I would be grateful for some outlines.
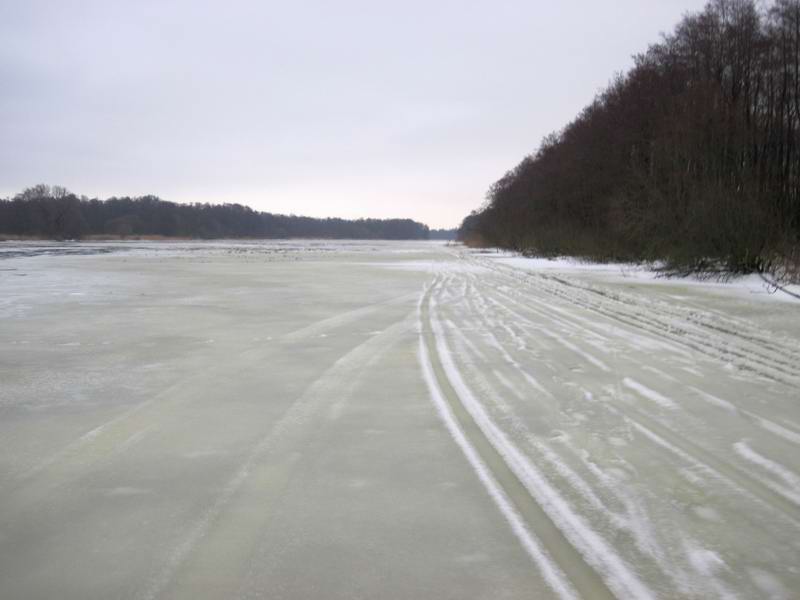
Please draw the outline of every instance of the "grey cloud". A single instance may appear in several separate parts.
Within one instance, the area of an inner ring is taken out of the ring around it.
[[[480,202],[488,185],[535,147],[542,135],[565,124],[615,72],[630,65],[630,56],[673,25],[684,11],[701,7],[701,1],[537,2],[519,0],[492,2],[269,2],[234,0],[224,2],[168,1],[0,1],[0,194],[8,195],[37,182],[60,183],[80,193],[102,196],[151,192],[176,201],[240,201],[262,209],[319,215],[410,216],[437,226],[452,226]]]

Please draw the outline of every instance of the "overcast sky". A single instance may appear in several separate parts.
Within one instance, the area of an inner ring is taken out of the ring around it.
[[[616,72],[632,66],[631,56],[671,29],[685,12],[702,8],[702,0],[487,0],[482,2],[421,0],[368,1],[164,0],[0,0],[0,196],[9,196],[34,183],[60,184],[79,194],[95,196],[156,194],[173,201],[238,202],[273,212],[346,217],[411,217],[437,227],[455,227],[464,215],[481,204],[487,187],[534,149],[544,135],[565,125]]]

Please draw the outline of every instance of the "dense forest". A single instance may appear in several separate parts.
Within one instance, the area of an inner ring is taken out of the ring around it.
[[[566,128],[545,138],[536,152],[526,157],[488,190],[486,204],[465,219],[458,234],[464,240],[543,255],[567,254],[598,260],[661,260],[674,272],[780,272],[800,265],[800,4],[800,0],[779,0],[765,3],[748,0],[714,0],[699,13],[686,16],[674,31],[636,57],[633,69],[617,77]]]
[[[409,219],[369,219],[349,220],[334,218],[321,219],[290,215],[282,215],[260,212],[238,204],[179,204],[162,200],[154,196],[110,198],[106,200],[78,197],[63,188],[38,185],[21,192],[11,199],[0,200],[0,234],[61,239],[77,239],[89,236],[135,237],[152,236],[198,238],[303,238],[403,240],[410,239],[429,239],[430,232],[427,226]]]

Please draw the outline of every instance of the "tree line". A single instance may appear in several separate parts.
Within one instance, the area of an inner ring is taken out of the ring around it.
[[[779,0],[767,3],[750,0],[712,0],[701,12],[685,16],[674,31],[635,57],[633,69],[617,76],[568,126],[544,139],[536,152],[528,156],[489,188],[485,204],[464,219],[458,234],[464,240],[544,255],[567,254],[598,260],[663,260],[670,269],[683,272],[723,270],[729,272],[769,271],[800,263],[800,0]]]
[[[429,240],[455,240],[457,236],[457,229],[431,229],[429,235]]]
[[[148,236],[199,238],[298,238],[418,240],[430,238],[430,230],[426,225],[409,219],[368,219],[348,220],[336,218],[316,218],[260,212],[239,204],[180,204],[163,200],[155,196],[132,197],[114,197],[104,200],[79,197],[63,188],[38,185],[27,189],[10,199],[0,199],[0,234],[58,239],[78,239],[89,236],[135,237]]]

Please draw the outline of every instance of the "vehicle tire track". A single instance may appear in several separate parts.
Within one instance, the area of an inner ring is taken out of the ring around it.
[[[94,471],[105,467],[160,427],[168,416],[178,414],[197,399],[195,393],[197,375],[189,379],[194,385],[187,388],[187,379],[181,379],[151,398],[142,402],[89,431],[40,463],[17,476],[17,486],[12,490],[6,489],[6,513],[0,517],[0,523],[13,521],[13,515],[46,501],[56,489],[70,485]],[[341,328],[385,307],[409,302],[417,298],[417,293],[402,295],[334,315],[283,335],[277,341],[296,343],[325,331]],[[260,346],[253,346],[240,352],[236,359],[236,367],[233,371],[222,365],[205,370],[199,375],[205,383],[203,387],[206,391],[218,389],[220,397],[229,392],[229,381],[241,380],[241,375],[261,364]]]
[[[480,409],[463,397],[463,381],[453,381],[453,368],[447,357],[442,355],[443,343],[441,332],[437,333],[432,315],[431,298],[434,287],[425,292],[420,302],[422,351],[429,358],[434,378],[460,430],[530,530],[540,541],[546,552],[566,575],[581,597],[595,599],[621,597],[649,598],[654,595],[593,530],[585,526],[580,517],[565,505],[557,505],[560,498],[548,497],[543,486],[549,487],[518,450]],[[560,524],[553,520],[556,514]]]
[[[522,285],[538,293],[544,293],[585,309],[657,336],[661,336],[718,360],[732,362],[742,369],[752,371],[776,381],[793,386],[800,377],[800,356],[796,347],[777,339],[769,339],[748,330],[741,324],[718,325],[710,316],[705,316],[699,311],[677,311],[666,303],[650,300],[647,306],[642,306],[633,299],[567,281],[561,278],[543,274],[522,273],[511,268],[493,264],[488,261],[468,256],[467,260],[484,267],[507,281]]]
[[[210,550],[204,551],[200,543],[213,533],[214,528],[223,517],[229,517],[228,527],[240,534],[237,551],[241,553],[254,545],[261,528],[256,524],[269,518],[268,504],[255,514],[247,509],[258,505],[268,497],[278,494],[288,481],[297,456],[285,448],[302,447],[305,436],[312,434],[308,425],[326,405],[345,402],[365,371],[373,364],[404,335],[413,330],[413,312],[388,327],[380,334],[370,338],[344,354],[299,397],[290,405],[283,415],[255,445],[224,486],[212,504],[185,530],[185,534],[137,597],[143,600],[154,600],[161,597],[190,598],[205,584],[197,575],[202,569],[194,569],[195,575],[186,581],[179,581],[179,576],[193,556],[197,556],[198,563],[213,565],[218,585],[229,581],[234,589],[237,576],[230,574],[243,564],[232,556],[213,554],[228,547],[224,544],[208,543]],[[270,456],[286,457],[279,461],[267,461]],[[246,523],[238,522],[240,514]],[[243,507],[241,511],[235,509],[234,505]],[[266,489],[263,482],[271,482]]]

